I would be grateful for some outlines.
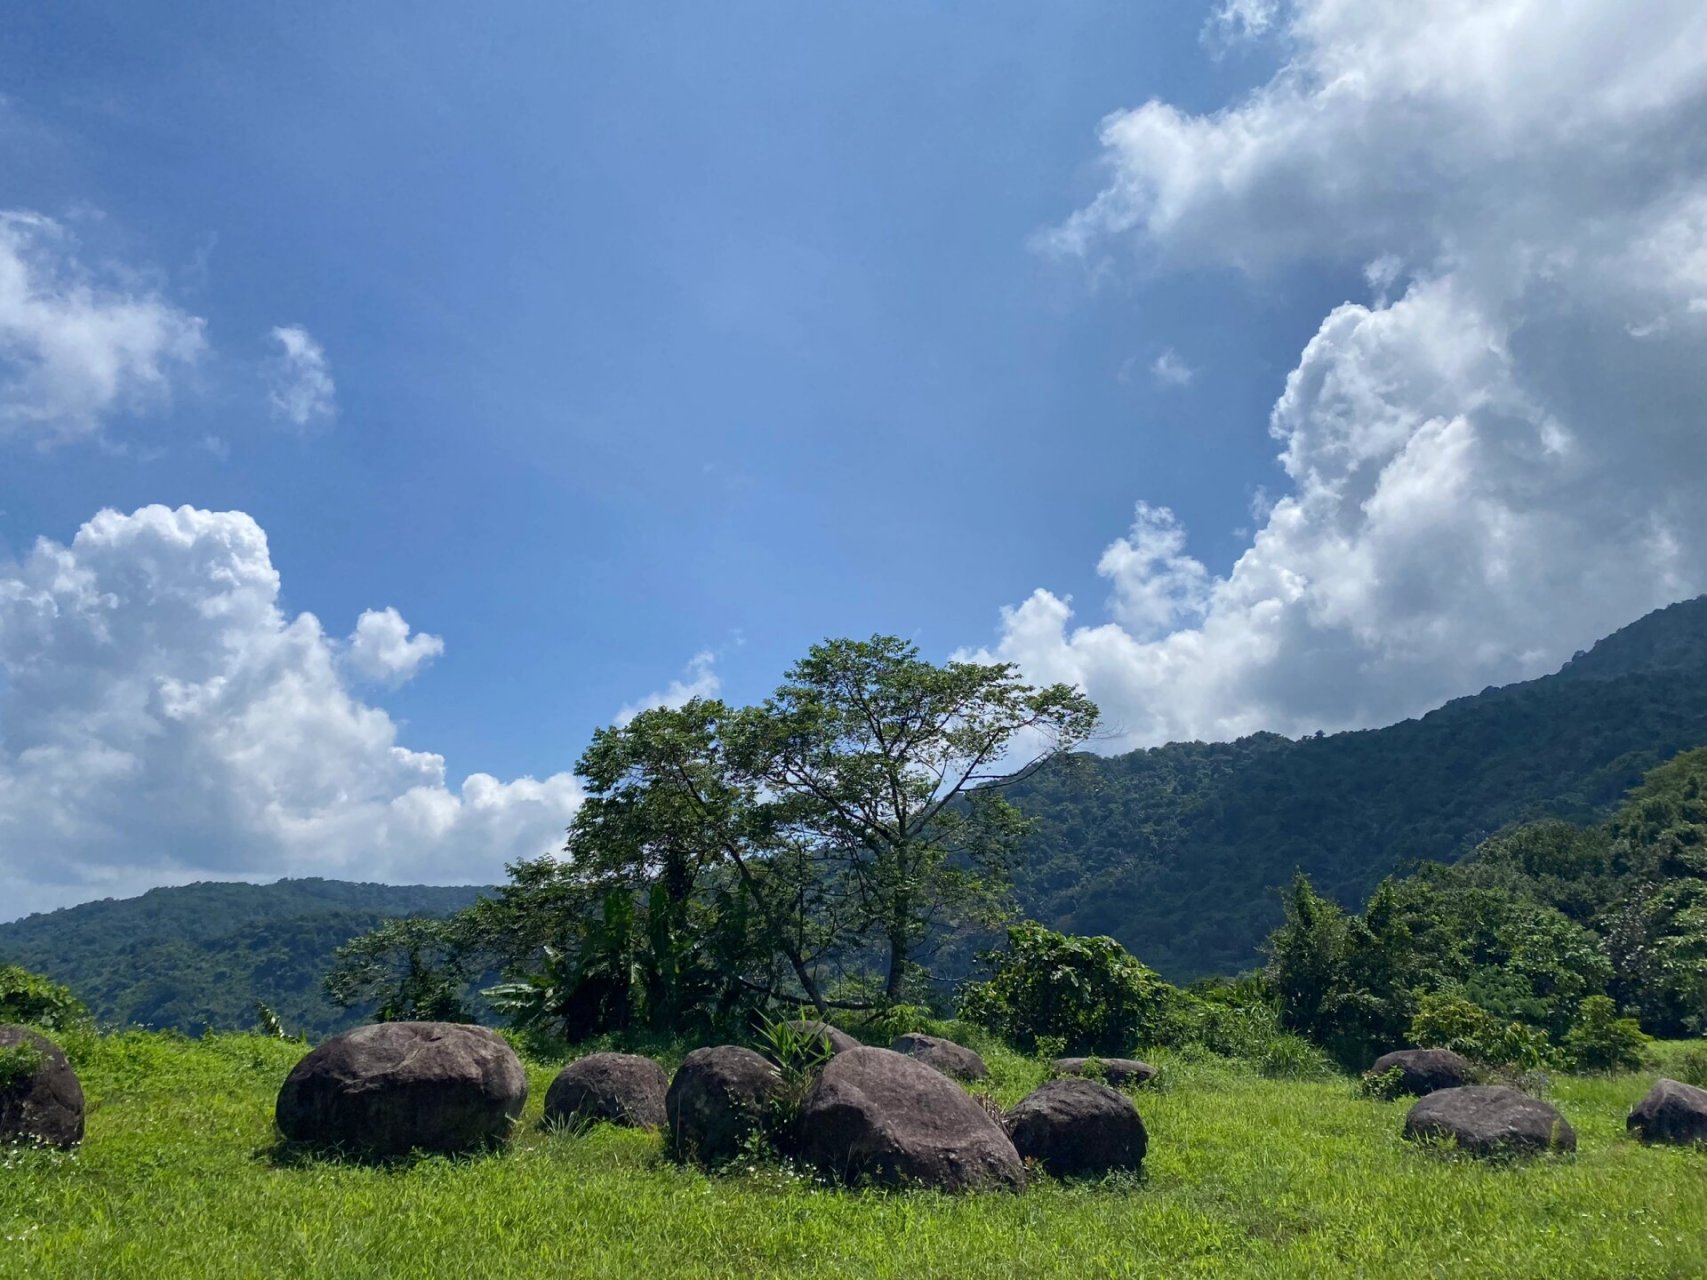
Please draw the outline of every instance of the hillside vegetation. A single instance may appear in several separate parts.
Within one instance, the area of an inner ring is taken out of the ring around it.
[[[1069,933],[1110,935],[1173,980],[1245,970],[1260,962],[1258,946],[1282,917],[1281,889],[1302,869],[1322,893],[1347,905],[1362,903],[1382,878],[1414,859],[1453,861],[1510,824],[1548,817],[1586,823],[1601,819],[1651,769],[1683,749],[1707,744],[1707,597],[1653,613],[1580,654],[1555,675],[1462,698],[1422,717],[1385,728],[1292,740],[1264,733],[1229,743],[1184,743],[1107,758],[1080,753],[1058,758],[1006,794],[1036,824],[1017,861],[1015,877],[1021,913]]]
[[[1135,1095],[1152,1138],[1144,1175],[1070,1184],[1037,1177],[1023,1196],[834,1190],[765,1160],[715,1176],[667,1162],[657,1135],[602,1127],[580,1135],[537,1127],[552,1064],[530,1063],[531,1096],[515,1146],[504,1154],[380,1167],[296,1158],[278,1149],[271,1120],[275,1092],[304,1046],[245,1034],[187,1040],[134,1032],[65,1038],[91,1100],[87,1141],[75,1155],[28,1150],[0,1156],[0,1276],[203,1277],[683,1277],[1169,1277],[1472,1276],[1517,1278],[1695,1277],[1707,1270],[1707,1164],[1696,1151],[1642,1146],[1624,1135],[1624,1115],[1652,1080],[1646,1075],[1559,1079],[1552,1096],[1579,1132],[1578,1154],[1510,1164],[1459,1160],[1400,1139],[1405,1103],[1361,1099],[1344,1076],[1315,1081],[1265,1079],[1246,1064],[1203,1055],[1158,1055],[1167,1085]],[[1043,1063],[984,1044],[999,1101],[1010,1105],[1042,1077]]]
[[[368,1009],[340,1009],[327,998],[322,985],[336,948],[394,917],[447,915],[470,904],[480,891],[477,887],[395,886],[299,878],[268,885],[205,883],[151,891],[134,899],[97,901],[0,925],[0,963],[18,964],[72,987],[101,1022],[199,1033],[206,1028],[234,1029],[254,1026],[256,1000],[266,1003],[292,1029],[318,1035],[364,1020]]]

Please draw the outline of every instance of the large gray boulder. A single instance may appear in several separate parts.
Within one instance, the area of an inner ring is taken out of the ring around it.
[[[84,1137],[85,1099],[77,1076],[60,1047],[36,1032],[20,1026],[0,1024],[0,1144],[45,1145],[68,1149],[80,1143]]]
[[[1367,1074],[1372,1077],[1382,1076],[1393,1070],[1399,1071],[1398,1092],[1402,1094],[1424,1095],[1443,1089],[1463,1087],[1475,1083],[1477,1073],[1469,1060],[1453,1051],[1439,1048],[1407,1048],[1384,1054],[1376,1060]]]
[[[330,1038],[304,1057],[287,1076],[276,1103],[276,1121],[281,1134],[292,1141],[379,1158],[419,1151],[450,1154],[476,1150],[507,1141],[528,1097],[528,1081],[518,1057],[500,1037],[484,1027],[436,1022],[393,1022],[363,1026]]]
[[[1576,1133],[1553,1105],[1510,1088],[1500,1086],[1467,1086],[1434,1091],[1412,1105],[1402,1129],[1406,1138],[1452,1139],[1463,1152],[1478,1156],[1533,1154],[1550,1150],[1575,1151]]]
[[[946,1039],[916,1032],[901,1035],[892,1042],[892,1050],[918,1060],[946,1075],[963,1080],[980,1080],[988,1077],[988,1070],[982,1059],[976,1052]]]
[[[1157,1068],[1140,1060],[1121,1058],[1064,1057],[1053,1060],[1052,1069],[1060,1076],[1099,1078],[1117,1088],[1130,1088],[1146,1083],[1158,1074]]]
[[[1707,1090],[1668,1078],[1661,1078],[1627,1117],[1627,1130],[1634,1133],[1644,1142],[1682,1145],[1707,1144]]]
[[[662,1067],[648,1057],[608,1052],[591,1054],[566,1065],[549,1086],[544,1105],[544,1121],[549,1125],[572,1125],[602,1121],[628,1127],[661,1128],[666,1122],[666,1096],[670,1081]]]
[[[1021,1159],[1035,1159],[1046,1171],[1057,1176],[1097,1175],[1115,1170],[1138,1170],[1147,1150],[1147,1131],[1131,1098],[1104,1083],[1082,1078],[1063,1078],[1047,1081],[1022,1100],[1008,1115],[1008,1132]]]
[[[839,1181],[897,1187],[918,1186],[952,1192],[1023,1189],[1024,1169],[1010,1139],[975,1099],[942,1073],[905,1054],[874,1047],[859,1047],[835,1056],[822,1070],[801,1104],[796,1134],[801,1157]]]
[[[755,1051],[731,1044],[697,1049],[686,1056],[670,1084],[666,1097],[666,1121],[669,1146],[675,1157],[713,1166],[728,1162],[755,1135],[769,1134],[783,1085],[778,1069]]]

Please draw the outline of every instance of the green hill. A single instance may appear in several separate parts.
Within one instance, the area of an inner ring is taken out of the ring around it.
[[[1061,930],[1113,936],[1172,979],[1241,970],[1259,961],[1258,946],[1280,917],[1278,889],[1302,868],[1322,891],[1349,905],[1360,905],[1382,876],[1415,859],[1457,860],[1488,835],[1516,822],[1551,816],[1584,823],[1601,818],[1644,773],[1681,750],[1707,743],[1707,596],[1656,611],[1578,655],[1557,674],[1459,699],[1422,717],[1385,728],[1298,739],[1263,733],[1229,743],[1179,743],[1109,758],[1077,754],[1060,759],[1010,791],[1011,800],[1038,821],[1015,875],[1023,911]]]
[[[17,963],[70,986],[102,1021],[187,1032],[253,1026],[256,999],[272,1007],[288,1029],[318,1035],[361,1020],[360,1011],[339,1010],[325,999],[320,984],[337,946],[393,917],[448,915],[474,901],[480,887],[396,886],[300,878],[270,884],[204,883],[153,890],[133,899],[105,899],[0,925],[0,963]]]

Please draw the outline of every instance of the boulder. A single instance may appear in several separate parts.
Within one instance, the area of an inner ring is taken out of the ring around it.
[[[921,1186],[949,1192],[1023,1189],[1024,1169],[1012,1142],[976,1099],[944,1075],[919,1060],[894,1051],[862,1046],[837,1055],[823,1068],[802,1102],[796,1130],[800,1157],[842,1182],[891,1186]]]
[[[484,1027],[436,1022],[393,1022],[363,1026],[330,1038],[304,1057],[288,1075],[276,1101],[276,1124],[287,1140],[374,1157],[400,1156],[415,1150],[438,1153],[462,1153],[506,1142],[528,1096],[527,1077],[517,1056],[499,1036]]]
[[[646,1056],[603,1052],[588,1055],[565,1066],[549,1086],[544,1105],[544,1121],[553,1126],[602,1121],[635,1128],[661,1128],[666,1122],[665,1100],[670,1081],[662,1067]]]
[[[1053,1070],[1060,1076],[1086,1076],[1091,1074],[1091,1064],[1095,1063],[1100,1069],[1100,1079],[1117,1088],[1126,1088],[1139,1086],[1154,1078],[1158,1073],[1157,1068],[1142,1061],[1124,1058],[1101,1058],[1067,1057],[1055,1059],[1052,1063]]]
[[[20,1026],[4,1025],[0,1027],[0,1144],[41,1144],[67,1149],[78,1145],[84,1137],[85,1099],[77,1076],[60,1047],[36,1032]]]
[[[1576,1133],[1553,1105],[1510,1088],[1500,1086],[1466,1086],[1433,1091],[1411,1106],[1402,1130],[1406,1138],[1451,1138],[1460,1150],[1479,1156],[1530,1154],[1550,1150],[1575,1151]]]
[[[731,1044],[697,1049],[686,1056],[670,1084],[665,1101],[669,1144],[676,1157],[715,1166],[734,1158],[752,1135],[765,1133],[772,1123],[774,1107],[782,1091],[782,1079],[776,1067],[755,1051]]]
[[[1707,1090],[1668,1078],[1661,1078],[1627,1118],[1627,1128],[1645,1142],[1682,1145],[1707,1144]]]
[[[827,1045],[832,1055],[860,1046],[860,1042],[850,1035],[829,1023],[818,1020],[787,1020],[783,1025],[802,1037],[817,1037]]]
[[[1047,1081],[1022,1100],[1008,1115],[1008,1132],[1021,1159],[1035,1159],[1046,1171],[1057,1176],[1097,1175],[1114,1170],[1138,1170],[1147,1150],[1147,1131],[1131,1099],[1112,1087],[1091,1079],[1063,1078]]]
[[[980,1080],[987,1077],[988,1071],[982,1059],[976,1052],[948,1040],[922,1033],[907,1033],[896,1038],[892,1044],[892,1050],[918,1060],[946,1075],[964,1080]]]
[[[1476,1072],[1469,1060],[1450,1050],[1435,1048],[1409,1048],[1387,1053],[1377,1059],[1367,1074],[1372,1077],[1384,1075],[1395,1069],[1400,1072],[1398,1091],[1402,1094],[1424,1095],[1443,1089],[1463,1087],[1475,1083]]]

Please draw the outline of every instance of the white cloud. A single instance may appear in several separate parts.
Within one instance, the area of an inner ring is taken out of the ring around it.
[[[1197,373],[1172,347],[1164,349],[1152,363],[1150,369],[1153,379],[1160,385],[1166,387],[1184,387],[1190,384]]]
[[[269,399],[274,415],[301,429],[333,419],[337,414],[336,390],[322,346],[302,326],[276,326],[271,331],[271,337],[281,350],[268,364]]]
[[[205,352],[204,321],[177,308],[115,266],[93,267],[79,259],[77,242],[59,222],[34,212],[0,212],[0,437],[15,434],[44,447],[97,434],[105,422],[119,414],[144,412],[169,400],[173,376]]]
[[[1251,97],[1205,116],[1154,101],[1103,122],[1107,187],[1047,239],[1056,251],[1103,260],[1124,248],[1163,268],[1220,265],[1256,272],[1298,262],[1364,272],[1373,296],[1328,313],[1287,379],[1268,424],[1289,486],[1268,498],[1248,547],[1224,576],[1191,559],[1171,514],[1141,505],[1132,534],[1107,549],[1098,568],[1112,586],[1109,620],[1076,622],[1070,602],[1044,589],[1005,613],[994,652],[1038,676],[1079,681],[1104,707],[1124,746],[1269,729],[1293,732],[1385,722],[1492,683],[1536,675],[1643,611],[1707,588],[1707,12],[1696,0],[1654,0],[1635,23],[1622,2],[1510,0],[1302,0],[1285,10],[1289,64]]]
[[[362,613],[343,653],[345,666],[360,678],[395,687],[413,678],[426,663],[444,652],[444,643],[441,637],[417,632],[412,635],[408,624],[394,607],[381,610],[367,610]]]
[[[643,711],[666,707],[674,708],[682,706],[694,698],[715,698],[720,690],[720,680],[715,670],[716,655],[710,651],[701,651],[691,658],[682,677],[672,681],[666,689],[649,694],[636,702],[624,705],[616,714],[613,724],[624,727]]]
[[[1273,30],[1281,20],[1281,0],[1222,0],[1206,21],[1199,39],[1213,52],[1218,52],[1238,43],[1258,39]]]
[[[338,648],[313,615],[284,613],[265,534],[248,515],[154,506],[126,515],[104,510],[83,526],[68,546],[42,539],[20,563],[0,570],[0,882],[9,886],[0,916],[199,878],[270,878],[284,873],[431,883],[500,878],[504,861],[555,849],[583,793],[570,773],[505,782],[478,772],[451,787],[442,756],[402,746],[390,716],[352,694],[341,673]],[[344,660],[365,644],[376,665],[398,674],[438,650],[435,638],[417,636],[390,610],[364,615]]]

